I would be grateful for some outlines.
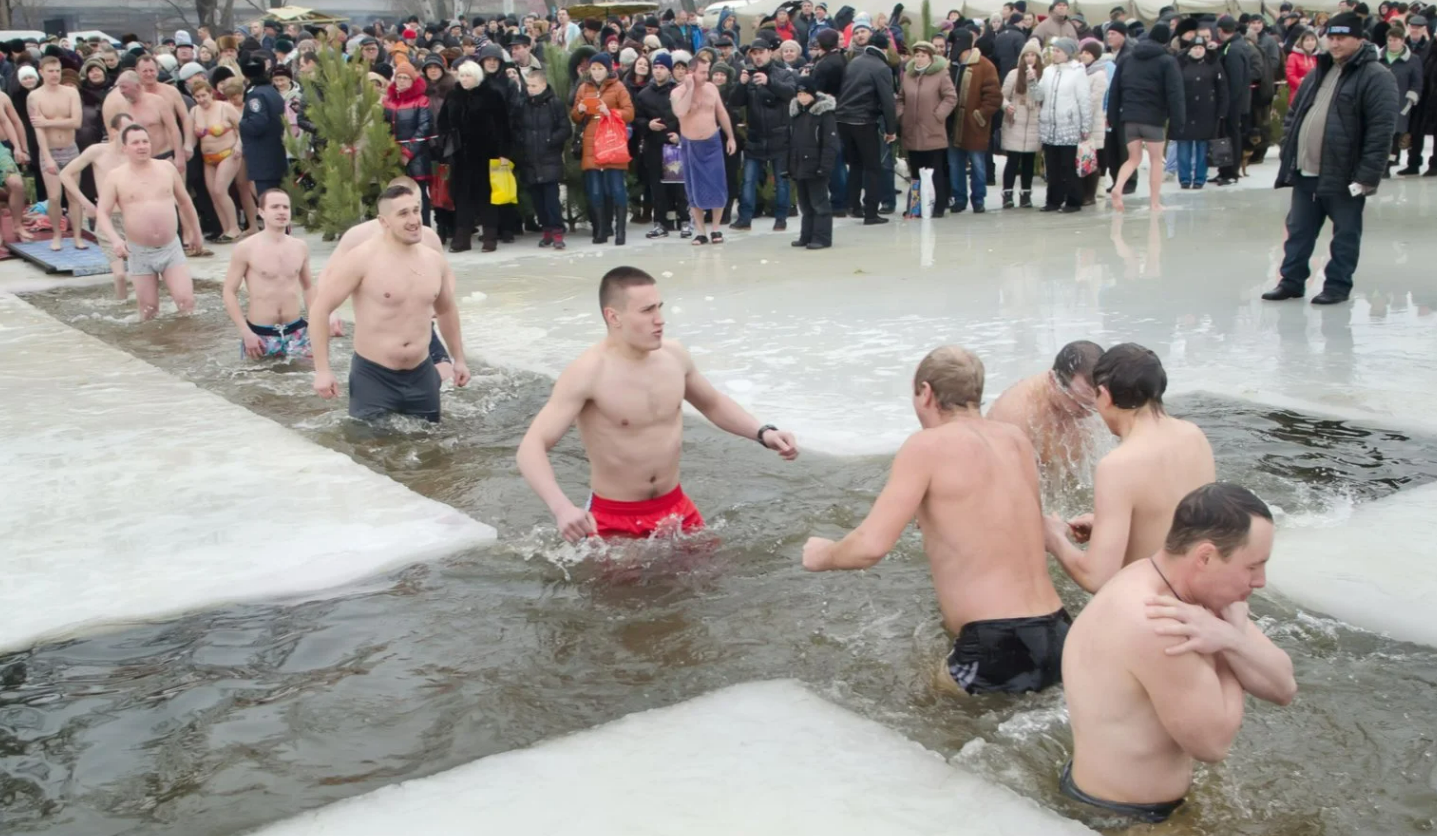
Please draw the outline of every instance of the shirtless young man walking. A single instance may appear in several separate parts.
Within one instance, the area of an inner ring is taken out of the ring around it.
[[[259,216],[265,222],[263,231],[239,242],[232,252],[223,289],[224,304],[240,335],[242,357],[310,357],[311,349],[307,322],[301,314],[300,299],[302,293],[306,307],[312,307],[314,292],[310,279],[308,246],[304,241],[286,234],[291,214],[290,198],[283,190],[272,189],[259,196]],[[249,299],[247,312],[241,309],[237,292],[243,283]]]
[[[1101,346],[1089,341],[1075,341],[1064,346],[1057,355],[1051,370],[1014,383],[989,407],[987,418],[1019,427],[1032,442],[1042,466],[1051,473],[1070,473],[1081,459],[1090,441],[1086,419],[1093,411],[1096,395],[1092,377],[1093,369],[1103,352]]]
[[[51,251],[63,250],[63,206],[65,195],[59,171],[80,155],[74,135],[82,122],[83,109],[77,89],[61,85],[62,67],[59,58],[47,55],[39,62],[43,85],[32,91],[26,101],[36,137],[42,177],[49,197],[48,214],[52,232]],[[88,248],[82,234],[83,226],[79,217],[70,219],[75,249]]]
[[[1192,781],[1193,761],[1216,763],[1224,759],[1242,724],[1245,693],[1278,705],[1288,705],[1297,693],[1291,660],[1250,620],[1247,598],[1263,585],[1274,536],[1271,512],[1263,502],[1241,486],[1213,482],[1189,493],[1178,505],[1164,543],[1147,558],[1127,566],[1100,589],[1072,625],[1063,659],[1064,687],[1074,739],[1074,756],[1061,775],[1062,792],[1084,803],[1143,822],[1162,822],[1181,806]]]
[[[471,377],[464,359],[452,270],[441,253],[424,246],[420,197],[405,186],[393,186],[382,192],[377,210],[384,234],[358,246],[328,265],[309,313],[314,320],[326,323],[333,310],[353,295],[355,316],[354,353],[349,376],[349,415],[366,421],[390,414],[414,415],[433,422],[440,421],[440,380],[428,353],[431,318],[437,315],[439,328],[454,357],[455,383],[464,387]],[[321,327],[311,332],[315,365],[314,390],[325,399],[337,397],[339,386],[330,369],[328,329]]]
[[[1070,619],[1053,587],[1042,542],[1042,516],[1037,467],[1031,443],[1020,429],[980,416],[984,369],[978,357],[957,346],[936,348],[920,364],[914,378],[914,408],[923,429],[908,439],[896,455],[888,481],[865,521],[838,543],[818,537],[807,540],[802,559],[807,570],[866,569],[876,564],[892,549],[909,522],[917,517],[946,628],[958,636],[944,666],[944,678],[970,694],[1039,691],[1061,682],[1061,658]]]
[[[517,464],[526,481],[551,510],[561,534],[572,543],[588,536],[642,537],[680,527],[686,531],[703,527],[703,518],[680,487],[680,460],[683,437],[682,403],[688,401],[715,426],[734,435],[755,440],[790,461],[799,454],[792,434],[760,423],[733,400],[716,389],[697,368],[687,350],[675,340],[665,340],[661,297],[654,278],[635,267],[617,267],[605,274],[599,287],[599,302],[608,332],[604,340],[587,350],[559,376],[549,400],[534,419],[518,449]],[[576,422],[590,462],[591,497],[585,509],[572,504],[558,484],[547,454]]]
[[[343,234],[319,275],[319,281],[322,286],[330,265],[341,262],[343,256],[355,248],[384,234],[384,230],[379,219],[375,218],[352,227]],[[454,375],[453,361],[440,338],[437,327],[431,327],[430,357],[440,375],[441,382],[451,380]],[[437,233],[430,226],[422,226],[422,245],[442,255],[444,251],[442,242]],[[343,322],[336,313],[331,313],[329,320],[329,337],[344,336]],[[418,184],[413,179],[401,176],[390,180],[386,188],[403,186],[418,194]]]
[[[194,304],[193,285],[185,257],[182,239],[194,244],[200,237],[199,220],[194,206],[177,171],[170,166],[150,159],[149,132],[138,123],[123,128],[120,137],[127,163],[112,170],[100,192],[96,218],[99,229],[110,241],[116,255],[127,260],[126,270],[134,286],[142,320],[150,320],[158,311],[158,284],[161,277],[181,313],[192,313]],[[120,236],[110,218],[117,206],[122,214],[125,236]],[[182,233],[177,231],[177,208]]]
[[[1052,514],[1045,519],[1046,548],[1081,587],[1094,593],[1124,566],[1145,558],[1159,548],[1171,525],[1175,507],[1189,492],[1216,479],[1213,452],[1203,432],[1194,424],[1167,415],[1161,402],[1168,381],[1158,356],[1140,345],[1125,343],[1106,350],[1094,368],[1093,379],[1097,389],[1096,410],[1121,444],[1098,463],[1094,476],[1094,512],[1066,522]],[[1089,544],[1086,552],[1077,548],[1068,536]]]
[[[109,123],[106,141],[92,144],[60,172],[60,180],[71,201],[81,206],[86,217],[97,218],[97,207],[83,193],[80,186],[80,177],[86,168],[92,168],[97,191],[102,192],[109,173],[126,162],[120,135],[124,128],[134,121],[130,114],[121,112]],[[128,295],[127,279],[124,259],[113,250],[106,235],[99,237],[101,250],[109,258],[117,300],[125,300]],[[118,233],[124,235],[123,224],[113,215],[111,221]]]
[[[698,246],[711,240],[715,244],[724,243],[717,214],[713,219],[715,228],[710,240],[705,218],[706,213],[723,209],[729,199],[725,169],[725,154],[734,155],[736,147],[733,129],[718,87],[709,80],[711,65],[708,53],[701,52],[693,63],[691,72],[669,93],[673,111],[680,124],[681,145],[684,157],[686,196],[696,235],[692,242]]]
[[[152,141],[152,147],[158,152],[152,155],[151,159],[164,160],[169,157],[167,164],[173,165],[183,178],[185,165],[183,161],[174,158],[172,153],[174,148],[180,147],[181,139],[174,109],[162,97],[143,91],[140,74],[133,70],[127,70],[118,76],[114,90],[106,96],[102,106],[103,121],[108,125],[118,113],[125,112],[130,113],[137,124],[145,128]]]

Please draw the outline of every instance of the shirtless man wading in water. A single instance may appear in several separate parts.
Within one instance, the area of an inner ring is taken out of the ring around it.
[[[85,168],[92,168],[97,192],[103,192],[109,173],[126,161],[120,136],[124,128],[133,123],[133,118],[127,113],[119,113],[110,121],[106,141],[92,144],[60,172],[60,179],[67,194],[73,202],[82,206],[85,216],[97,219],[97,207],[83,193],[80,187],[80,178]],[[115,252],[106,236],[101,235],[99,239],[102,252],[109,258],[114,284],[116,298],[123,301],[128,295],[127,279],[124,259]],[[111,221],[118,233],[124,234],[123,225],[117,216],[112,216]]]
[[[242,357],[256,358],[276,356],[309,357],[311,352],[307,321],[301,316],[300,299],[302,293],[306,307],[312,306],[314,293],[310,279],[308,247],[305,242],[286,233],[291,211],[290,199],[283,190],[271,189],[259,196],[259,214],[264,223],[264,231],[238,242],[232,253],[223,289],[225,307],[240,333]],[[247,288],[248,312],[242,312],[237,293],[242,284]]]
[[[760,423],[705,379],[684,347],[663,337],[662,301],[654,279],[635,267],[616,267],[602,278],[598,296],[608,336],[583,354],[559,376],[549,400],[535,418],[518,449],[517,462],[523,477],[553,513],[560,532],[571,543],[588,536],[646,537],[658,531],[681,527],[685,531],[703,527],[702,517],[680,486],[680,460],[683,436],[682,403],[687,400],[714,425],[737,436],[755,440],[791,461],[799,452],[792,434]],[[591,494],[587,509],[574,506],[558,484],[547,455],[576,421],[589,459]]]
[[[945,625],[957,638],[942,670],[943,679],[971,694],[1038,691],[1060,683],[1064,640],[1071,622],[1051,582],[1042,541],[1042,516],[1037,467],[1032,447],[1023,432],[1011,425],[984,419],[979,412],[984,382],[984,366],[973,353],[953,345],[934,350],[920,363],[914,378],[914,407],[923,430],[908,439],[895,457],[889,479],[863,524],[838,542],[812,537],[803,548],[803,566],[810,571],[870,568],[892,549],[911,520],[917,517]]]
[[[418,416],[435,423],[440,420],[440,379],[429,356],[431,318],[437,314],[440,330],[454,357],[455,384],[462,387],[469,382],[454,294],[455,278],[442,253],[424,246],[420,198],[405,186],[391,186],[381,194],[378,206],[383,235],[361,244],[328,265],[310,313],[315,321],[326,322],[333,310],[353,295],[355,316],[354,353],[349,376],[349,415],[366,421],[392,413]],[[314,391],[328,400],[338,395],[339,387],[329,367],[329,330],[321,327],[311,332],[315,365]]]
[[[322,286],[330,264],[341,263],[344,255],[362,244],[382,235],[384,231],[378,218],[358,224],[346,231],[341,237],[325,266],[320,272],[319,281]],[[453,362],[439,336],[437,328],[432,326],[429,351],[431,360],[440,374],[441,382],[451,380],[454,374]],[[421,229],[422,245],[442,255],[444,251],[442,242],[436,231],[424,225]],[[402,186],[418,194],[418,185],[413,179],[400,176],[387,183],[387,188]],[[343,322],[336,313],[331,313],[329,320],[330,337],[344,336]]]
[[[192,243],[200,240],[199,221],[195,208],[178,173],[167,163],[156,162],[150,158],[149,134],[141,124],[130,124],[119,134],[127,162],[111,171],[100,192],[97,222],[100,230],[110,241],[116,255],[127,260],[126,271],[134,285],[142,319],[152,319],[158,311],[158,281],[161,276],[181,313],[189,314],[194,306],[193,287],[176,221],[177,208],[185,239]],[[121,212],[126,235],[122,239],[111,220],[111,214],[117,207]]]
[[[1065,522],[1053,514],[1045,519],[1046,546],[1073,579],[1088,592],[1095,592],[1124,566],[1147,557],[1160,547],[1171,525],[1175,507],[1189,492],[1216,479],[1213,452],[1203,432],[1196,425],[1167,415],[1162,402],[1168,379],[1156,354],[1141,346],[1129,343],[1107,349],[1094,367],[1093,380],[1097,387],[1096,410],[1121,444],[1098,463],[1094,476],[1094,512]],[[1070,533],[1080,542],[1089,543],[1085,553],[1068,540]]]
[[[1170,531],[1155,552],[1121,570],[1099,590],[1072,625],[1063,660],[1064,687],[1074,739],[1074,756],[1059,778],[1062,792],[1086,804],[1142,822],[1162,822],[1181,806],[1192,781],[1194,760],[1215,764],[1225,759],[1243,721],[1245,693],[1278,705],[1288,705],[1297,693],[1291,659],[1250,620],[1247,598],[1263,585],[1274,536],[1271,512],[1259,498],[1240,486],[1213,482],[1190,493],[1176,507]]]
[[[52,231],[51,251],[63,250],[62,206],[65,194],[61,184],[60,171],[79,156],[75,135],[82,122],[82,104],[77,90],[61,84],[62,65],[58,57],[46,56],[39,62],[43,85],[29,94],[27,105],[36,136],[42,177],[49,197],[48,215]],[[70,223],[76,249],[85,249],[89,245],[83,240],[81,218],[73,217]]]
[[[1049,475],[1060,476],[1069,473],[1080,463],[1089,446],[1090,434],[1087,419],[1092,413],[1096,395],[1092,380],[1092,370],[1103,352],[1101,347],[1091,341],[1077,341],[1065,345],[1058,354],[1050,370],[1015,383],[990,405],[987,415],[989,419],[1013,425],[1023,431],[1035,448],[1041,466]]]

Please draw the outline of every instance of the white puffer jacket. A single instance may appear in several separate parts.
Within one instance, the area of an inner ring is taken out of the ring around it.
[[[1038,86],[1033,92],[1035,99],[1040,103],[1039,122],[1039,133],[1042,144],[1060,146],[1078,146],[1082,135],[1091,132],[1093,114],[1088,76],[1082,64],[1075,59],[1062,64],[1051,65],[1045,70]]]

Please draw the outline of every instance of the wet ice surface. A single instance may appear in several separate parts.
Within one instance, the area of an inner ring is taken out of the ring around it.
[[[467,343],[479,358],[473,390],[446,395],[444,426],[358,433],[335,405],[312,399],[304,369],[240,364],[214,289],[203,291],[196,320],[135,326],[102,288],[36,299],[61,319],[501,529],[499,546],[365,582],[337,601],[234,607],[0,659],[0,797],[16,833],[238,833],[316,806],[742,682],[792,676],[816,692],[1062,814],[1088,820],[1056,792],[1056,774],[1072,745],[1060,695],[960,702],[934,692],[929,677],[945,645],[925,564],[912,534],[875,571],[814,578],[797,567],[805,536],[835,534],[861,520],[885,476],[887,457],[808,455],[792,466],[691,421],[684,483],[715,527],[704,539],[588,558],[556,542],[544,509],[516,476],[512,452],[549,383],[509,367],[553,373],[599,335],[596,278],[616,263],[634,263],[664,277],[672,334],[690,345],[709,376],[765,419],[794,428],[806,445],[841,453],[889,452],[913,427],[906,383],[919,356],[949,339],[978,348],[988,363],[990,398],[1011,381],[1045,367],[1067,339],[1138,340],[1163,353],[1175,389],[1221,392],[1172,398],[1172,411],[1198,421],[1214,441],[1221,476],[1251,485],[1284,511],[1284,528],[1328,526],[1322,538],[1364,561],[1382,562],[1346,524],[1363,516],[1362,505],[1437,477],[1431,417],[1432,254],[1415,232],[1430,225],[1433,189],[1409,182],[1387,187],[1370,211],[1358,302],[1337,312],[1254,301],[1270,282],[1284,194],[1253,193],[1173,197],[1181,207],[1153,225],[1139,212],[1114,233],[1106,216],[973,216],[877,230],[841,225],[837,250],[798,257],[779,234],[754,235],[697,253],[679,242],[507,261],[458,260]],[[1263,625],[1294,658],[1302,692],[1289,709],[1253,704],[1232,759],[1202,774],[1178,827],[1215,836],[1426,832],[1437,825],[1432,729],[1437,650],[1375,635],[1274,598],[1254,602]],[[555,453],[560,480],[580,499],[586,471],[572,436]],[[1312,416],[1310,405],[1359,417],[1339,422]],[[1050,497],[1067,511],[1086,505],[1083,495]],[[1076,610],[1084,597],[1060,580],[1064,601]],[[1276,409],[1233,401],[1230,394],[1300,409]]]
[[[622,836],[638,833],[765,834],[821,833],[838,835],[962,833],[1075,835],[1092,832],[1006,790],[997,789],[888,729],[833,706],[789,681],[738,685],[676,706],[632,715],[608,725],[522,751],[492,757],[424,780],[387,789],[267,828],[258,836],[387,835],[406,830],[421,832],[583,833]],[[554,788],[563,787],[564,803],[555,805]]]

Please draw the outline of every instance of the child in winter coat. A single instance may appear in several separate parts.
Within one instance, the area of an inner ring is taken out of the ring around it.
[[[549,87],[544,72],[532,72],[525,80],[527,95],[519,111],[517,129],[520,150],[519,171],[520,177],[532,195],[543,236],[539,246],[565,250],[564,224],[559,194],[559,185],[564,173],[563,151],[573,133],[566,106]]]
[[[801,217],[801,236],[790,245],[815,250],[827,248],[832,245],[833,216],[829,190],[829,181],[836,164],[839,144],[835,115],[836,101],[832,96],[818,92],[812,74],[798,77],[796,95],[790,103],[791,129],[789,148],[789,173],[796,183]]]

